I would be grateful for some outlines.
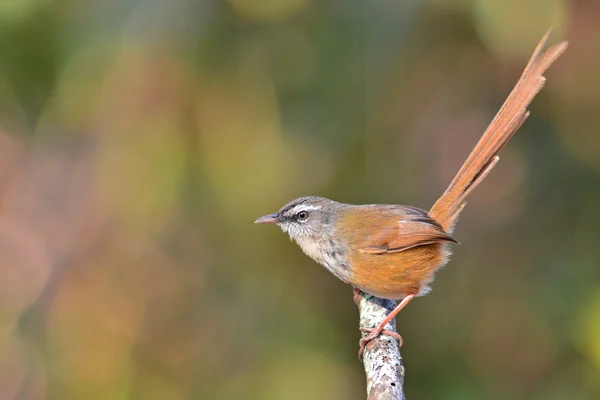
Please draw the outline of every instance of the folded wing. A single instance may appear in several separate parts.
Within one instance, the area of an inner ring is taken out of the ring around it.
[[[375,233],[365,239],[365,241],[358,247],[359,252],[377,254],[399,252],[404,251],[419,246],[442,242],[451,242],[458,243],[451,235],[444,231],[440,224],[431,218],[425,211],[411,207],[404,207],[403,212],[398,215],[391,215],[379,221],[373,221],[376,226]]]

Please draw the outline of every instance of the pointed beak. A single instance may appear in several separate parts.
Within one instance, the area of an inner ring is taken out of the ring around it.
[[[254,222],[255,224],[270,223],[274,223],[278,221],[278,214],[268,214],[270,215],[266,215],[259,218]]]

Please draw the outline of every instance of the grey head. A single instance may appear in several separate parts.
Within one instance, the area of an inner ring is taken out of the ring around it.
[[[337,211],[345,205],[322,197],[310,196],[296,199],[283,206],[277,213],[264,216],[256,220],[255,223],[275,223],[293,239],[300,243],[304,238],[317,237],[327,237],[332,233],[334,220]]]
[[[308,256],[326,268],[344,282],[349,282],[351,274],[345,254],[335,234],[335,226],[340,210],[350,206],[346,204],[336,202],[325,198],[312,196],[299,198],[290,202],[280,209],[277,213],[264,216],[256,220],[255,223],[275,223],[295,241]]]

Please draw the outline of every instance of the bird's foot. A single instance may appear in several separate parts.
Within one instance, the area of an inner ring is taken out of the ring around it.
[[[360,347],[358,355],[359,359],[361,359],[365,349],[365,346],[371,341],[376,338],[380,335],[386,335],[391,337],[397,340],[400,348],[403,344],[403,340],[401,336],[397,332],[390,330],[386,329],[370,328],[361,327],[358,329],[362,332],[368,332],[369,334],[365,337],[360,339],[359,343]]]

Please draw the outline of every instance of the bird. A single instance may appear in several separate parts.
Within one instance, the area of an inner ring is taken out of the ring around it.
[[[275,213],[258,218],[255,223],[274,223],[290,236],[306,254],[342,281],[354,287],[355,299],[362,292],[381,298],[400,301],[381,323],[374,328],[360,327],[368,334],[360,340],[359,358],[367,344],[381,334],[392,336],[402,342],[401,335],[384,328],[413,299],[428,293],[436,272],[448,263],[450,255],[450,245],[458,242],[453,236],[458,217],[465,206],[467,196],[484,180],[499,161],[499,153],[530,115],[528,107],[545,83],[544,73],[567,48],[568,42],[562,41],[548,48],[547,44],[552,28],[543,37],[535,49],[521,76],[501,107],[445,191],[428,211],[416,207],[390,204],[351,205],[316,196],[301,197],[291,201]]]

